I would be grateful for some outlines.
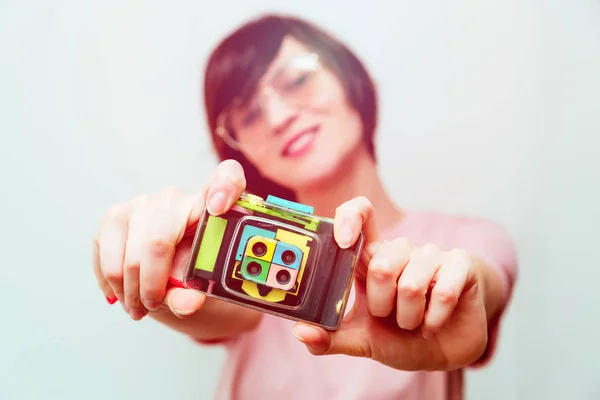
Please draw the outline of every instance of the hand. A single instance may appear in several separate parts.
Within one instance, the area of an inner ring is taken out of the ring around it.
[[[361,228],[365,235],[364,249],[357,270],[355,281],[355,302],[338,331],[330,332],[318,327],[304,323],[297,323],[294,332],[313,355],[342,354],[370,358],[393,368],[404,370],[449,370],[462,367],[478,359],[485,349],[487,342],[487,323],[478,264],[463,250],[442,251],[432,244],[417,248],[404,238],[387,241],[381,240],[370,202],[366,198],[358,197],[337,208],[334,223],[334,235],[340,247],[347,248],[357,240]]]
[[[170,275],[182,279],[191,247],[193,236],[204,206],[205,199],[209,199],[207,209],[213,216],[228,211],[246,187],[244,172],[240,164],[230,159],[219,164],[208,186],[198,195],[186,195],[175,189],[170,189],[156,195],[140,196],[124,204],[112,207],[103,218],[98,232],[93,241],[93,260],[95,276],[103,293],[111,304],[118,300],[133,320],[140,320],[151,310],[155,310],[164,304],[179,318],[188,318],[201,308],[206,299],[204,295],[192,290],[178,288],[166,289]]]

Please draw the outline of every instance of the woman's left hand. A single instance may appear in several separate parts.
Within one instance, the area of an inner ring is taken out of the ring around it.
[[[339,330],[332,332],[304,323],[297,323],[293,331],[313,355],[342,354],[370,358],[396,369],[405,370],[450,370],[463,367],[477,360],[484,352],[487,342],[487,322],[480,265],[463,250],[442,251],[432,244],[417,248],[403,238],[387,241],[381,240],[371,204],[367,199],[360,197],[345,203],[336,210],[334,233],[337,243],[345,249],[356,241],[361,230],[365,233],[365,241],[355,280],[355,304],[347,314]]]

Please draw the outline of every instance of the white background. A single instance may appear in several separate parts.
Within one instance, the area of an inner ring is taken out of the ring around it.
[[[204,349],[149,320],[133,323],[118,306],[109,308],[95,283],[91,267],[91,239],[103,210],[140,192],[154,192],[174,183],[186,190],[198,190],[216,163],[207,142],[201,99],[202,72],[207,53],[228,30],[261,11],[289,10],[307,16],[349,43],[365,62],[379,84],[382,107],[378,140],[381,170],[393,196],[401,206],[484,216],[504,223],[519,246],[520,276],[493,366],[468,375],[469,399],[600,399],[599,335],[600,265],[598,258],[600,187],[600,91],[600,4],[596,1],[407,1],[329,2],[313,0],[282,6],[282,2],[126,1],[93,2],[81,1],[4,1],[0,6],[0,151],[2,256],[0,290],[3,308],[0,335],[0,399],[210,399],[224,359],[220,349]]]

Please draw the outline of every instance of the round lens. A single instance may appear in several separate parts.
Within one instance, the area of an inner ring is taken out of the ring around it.
[[[249,275],[254,277],[260,275],[261,271],[262,271],[262,267],[259,263],[255,262],[250,262],[247,266],[247,270]]]
[[[285,264],[293,264],[296,259],[296,255],[290,250],[285,250],[282,254],[282,259]]]
[[[290,282],[291,276],[289,272],[285,270],[280,270],[276,275],[276,279],[278,283],[284,285]]]
[[[252,251],[256,256],[261,257],[265,255],[267,251],[267,249],[266,245],[262,242],[258,242],[254,244],[252,248]]]

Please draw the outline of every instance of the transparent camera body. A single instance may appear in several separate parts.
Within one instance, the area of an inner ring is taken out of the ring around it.
[[[228,212],[218,216],[212,216],[205,209],[199,222],[183,281],[184,286],[204,293],[208,296],[295,321],[303,321],[331,330],[339,328],[344,314],[356,267],[365,238],[362,232],[353,246],[343,249],[335,242],[332,219],[313,215],[312,207],[270,196],[266,200],[250,194],[243,194]]]

